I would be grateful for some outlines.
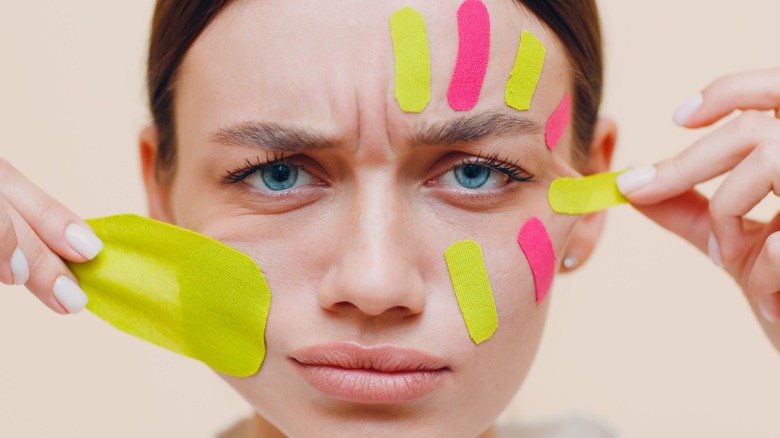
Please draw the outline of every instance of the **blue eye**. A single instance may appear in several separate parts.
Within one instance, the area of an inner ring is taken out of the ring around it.
[[[270,189],[276,191],[286,190],[292,188],[295,184],[298,178],[298,169],[295,167],[282,164],[266,167],[260,171],[263,182]]]
[[[440,180],[442,184],[464,188],[470,190],[488,190],[497,188],[507,184],[509,177],[503,173],[497,171],[488,166],[473,163],[469,163],[456,166],[442,176]]]
[[[313,179],[311,175],[300,167],[293,164],[278,163],[264,166],[256,171],[251,175],[247,177],[247,182],[257,189],[274,191],[276,192],[288,190],[293,188],[312,183]]]
[[[480,188],[486,184],[490,178],[492,171],[490,168],[475,164],[467,164],[458,166],[453,169],[454,175],[457,181],[464,187],[470,189],[476,189]]]

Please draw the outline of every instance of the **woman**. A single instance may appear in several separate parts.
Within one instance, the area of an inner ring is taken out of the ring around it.
[[[392,40],[386,29],[392,13],[407,4],[312,3],[290,7],[278,2],[215,2],[212,14],[182,2],[159,2],[150,52],[150,94],[156,123],[141,134],[141,151],[152,216],[212,236],[251,255],[264,272],[274,295],[267,333],[268,355],[259,374],[246,379],[222,376],[256,408],[261,433],[362,435],[366,433],[475,436],[492,433],[491,424],[523,381],[535,353],[547,308],[536,304],[532,271],[518,251],[516,233],[529,218],[538,217],[545,225],[557,253],[573,270],[588,258],[601,228],[603,214],[571,217],[554,214],[547,203],[547,188],[557,177],[608,171],[616,132],[611,122],[597,119],[601,87],[600,43],[594,6],[588,2],[539,3],[485,2],[491,17],[491,56],[479,103],[471,112],[452,111],[445,97],[457,54],[457,1],[409,4],[425,18],[431,51],[432,100],[421,114],[403,113],[394,97]],[[766,194],[771,181],[776,120],[750,112],[701,141],[675,159],[625,173],[618,185],[650,217],[708,251],[743,285],[772,340],[777,340],[773,243],[774,224],[749,224],[743,237],[735,220]],[[86,303],[58,257],[79,262],[94,256],[101,248],[78,219],[5,166],[3,221],[1,280],[24,284],[56,312],[77,311]],[[458,240],[474,240],[482,246],[501,324],[489,342],[475,345],[465,330],[442,254]],[[779,106],[766,90],[776,90],[776,71],[730,77],[714,85],[680,113],[679,120],[690,128],[712,123],[735,108],[766,110]],[[548,51],[531,109],[519,113],[505,104],[506,79],[517,54],[518,36],[523,29],[535,34]],[[573,123],[553,152],[548,151],[540,130],[567,92],[573,94]],[[336,351],[375,364],[380,376],[333,379],[326,374],[335,364],[353,374],[354,365],[320,358]],[[713,201],[710,221],[708,202],[690,191],[694,184],[731,169],[736,170]],[[393,376],[388,357],[404,357],[410,376]],[[262,144],[248,144],[256,132],[266,133]]]

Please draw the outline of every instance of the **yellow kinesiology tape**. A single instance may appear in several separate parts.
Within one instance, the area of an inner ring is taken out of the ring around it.
[[[264,334],[270,306],[271,293],[261,271],[250,257],[215,240],[186,229],[134,215],[120,215],[86,221],[105,244],[104,250],[92,261],[85,263],[69,263],[69,267],[76,276],[89,299],[87,309],[122,331],[167,349],[201,361],[216,371],[238,377],[245,377],[257,373],[265,357]]]
[[[450,246],[445,252],[445,256],[456,297],[468,331],[473,341],[478,344],[490,339],[499,326],[496,307],[481,248],[475,241],[459,241]]]
[[[608,172],[577,178],[560,178],[553,181],[549,190],[548,197],[551,207],[557,214],[578,215],[591,213],[629,202],[627,198],[618,190],[616,181],[621,172]]]

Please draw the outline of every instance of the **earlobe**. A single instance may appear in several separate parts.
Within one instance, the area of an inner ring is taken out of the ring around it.
[[[565,273],[572,272],[584,264],[590,257],[602,232],[606,215],[605,210],[581,216],[574,226],[566,251],[561,257],[574,259],[578,262],[572,266],[561,265],[560,272]],[[609,119],[600,118],[595,126],[593,140],[583,170],[583,174],[590,175],[609,171],[617,139],[617,128],[615,122]]]
[[[157,173],[157,165],[159,145],[159,135],[156,125],[150,125],[143,128],[139,135],[139,148],[143,178],[147,196],[147,203],[150,218],[170,223],[174,223],[170,210],[170,184],[161,182]]]

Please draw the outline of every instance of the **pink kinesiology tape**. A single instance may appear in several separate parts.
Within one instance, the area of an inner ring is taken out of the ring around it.
[[[457,111],[469,111],[477,104],[484,81],[490,53],[490,20],[487,8],[481,0],[466,0],[460,7],[457,14],[459,33],[459,49],[456,65],[448,93],[448,100],[452,108]]]
[[[534,279],[536,290],[536,300],[538,304],[542,303],[548,294],[553,278],[556,262],[556,258],[551,240],[542,222],[536,218],[531,218],[523,227],[518,236],[517,240],[529,263]]]
[[[567,93],[563,98],[561,102],[549,119],[546,128],[546,143],[548,148],[553,151],[561,140],[567,129],[570,123],[571,115],[571,96]]]

